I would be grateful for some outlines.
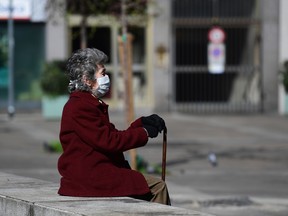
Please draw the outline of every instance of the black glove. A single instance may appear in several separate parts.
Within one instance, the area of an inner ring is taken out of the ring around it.
[[[154,127],[149,125],[143,125],[143,126],[147,132],[149,137],[152,138],[154,138],[158,136],[158,132],[157,128]]]
[[[157,128],[159,133],[160,132],[165,128],[166,128],[165,121],[160,117],[156,114],[152,114],[152,115],[146,117],[142,117],[141,120],[143,125],[149,125]]]

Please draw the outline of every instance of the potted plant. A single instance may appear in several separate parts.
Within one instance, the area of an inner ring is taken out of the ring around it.
[[[68,98],[68,92],[67,88],[69,80],[64,72],[65,70],[65,61],[52,61],[44,64],[43,67],[43,72],[40,79],[40,85],[43,92],[42,103],[42,113],[45,119],[57,119],[61,118],[62,112],[63,107],[66,102]]]

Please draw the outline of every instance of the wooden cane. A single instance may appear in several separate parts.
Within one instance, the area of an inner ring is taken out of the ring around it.
[[[167,145],[167,128],[165,127],[163,131],[163,140],[162,155],[162,180],[165,181],[166,169],[166,161]]]

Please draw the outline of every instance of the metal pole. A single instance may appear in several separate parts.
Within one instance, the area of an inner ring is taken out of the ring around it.
[[[14,28],[13,15],[12,17],[13,11],[13,0],[9,0],[9,9],[8,28],[8,44],[9,48],[8,65],[8,74],[9,78],[8,89],[8,109],[7,109],[9,117],[11,118],[13,117],[15,112],[14,101]]]

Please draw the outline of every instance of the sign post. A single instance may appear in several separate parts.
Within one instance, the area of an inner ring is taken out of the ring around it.
[[[8,44],[9,48],[8,65],[8,81],[9,79],[8,88],[8,107],[7,109],[9,117],[11,118],[13,117],[15,113],[14,98],[14,24],[12,15],[13,11],[13,0],[9,0],[9,10],[8,29]]]

